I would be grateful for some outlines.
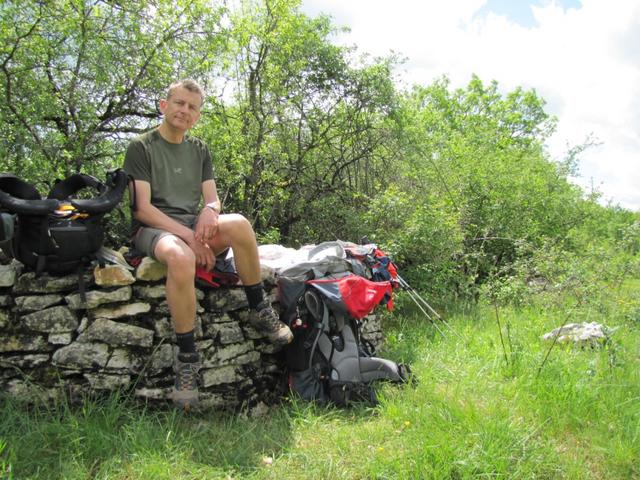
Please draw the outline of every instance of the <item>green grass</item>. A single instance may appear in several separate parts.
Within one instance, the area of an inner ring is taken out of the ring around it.
[[[505,346],[503,351],[493,307],[475,307],[447,314],[447,320],[457,334],[443,328],[444,337],[427,322],[404,309],[404,316],[387,319],[388,343],[383,356],[411,363],[417,383],[402,388],[386,384],[380,389],[380,406],[337,410],[290,400],[273,409],[269,417],[255,418],[212,412],[189,417],[173,411],[152,411],[116,396],[102,401],[87,401],[81,409],[62,404],[52,408],[27,407],[5,398],[0,405],[0,477],[23,479],[165,479],[240,478],[265,479],[392,479],[535,478],[618,479],[640,478],[640,296],[635,289],[618,291],[602,309],[582,309],[569,316],[568,321],[596,321],[618,328],[609,344],[596,350],[556,345],[540,370],[550,345],[539,337],[567,320],[566,310],[536,307],[499,310]]]

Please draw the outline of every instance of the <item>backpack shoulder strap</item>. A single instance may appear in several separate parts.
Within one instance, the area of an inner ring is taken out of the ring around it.
[[[105,186],[99,181],[96,178],[86,174],[76,173],[66,178],[66,179],[57,181],[49,193],[48,198],[53,198],[59,200],[66,200],[73,195],[82,189],[88,187],[95,189],[100,194],[104,193]]]
[[[107,173],[107,182],[104,184],[91,176],[83,174],[75,174],[57,183],[50,192],[49,198],[55,198],[59,200],[68,199],[72,205],[80,211],[90,214],[102,214],[111,211],[121,200],[127,185],[127,177],[123,170],[118,169]],[[68,197],[86,187],[90,187],[95,189],[98,193],[98,197],[87,199],[69,199]]]
[[[127,187],[128,178],[125,172],[121,169],[117,169],[107,173],[107,180],[106,187],[99,197],[83,200],[72,200],[71,203],[79,210],[91,214],[103,214],[113,210],[122,199],[124,192]]]
[[[14,175],[3,172],[0,176],[0,206],[12,213],[31,215],[45,215],[51,212],[57,208],[59,203],[56,199],[42,199],[37,189],[32,185],[20,179]]]

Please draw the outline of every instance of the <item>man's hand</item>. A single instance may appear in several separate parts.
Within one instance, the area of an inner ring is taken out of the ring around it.
[[[196,257],[196,265],[204,268],[207,270],[211,270],[215,263],[215,258],[214,253],[207,244],[200,241],[196,239],[194,234],[193,239],[188,242],[188,246],[192,249]]]
[[[195,229],[195,239],[201,243],[205,243],[210,241],[214,238],[218,231],[218,223],[219,213],[210,208],[205,207],[199,216]]]

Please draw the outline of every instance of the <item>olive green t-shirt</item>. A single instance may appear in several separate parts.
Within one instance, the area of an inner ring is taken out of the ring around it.
[[[211,158],[208,148],[201,140],[193,137],[186,137],[181,144],[168,143],[155,128],[131,141],[125,154],[124,171],[134,179],[148,182],[151,187],[151,203],[167,215],[174,218],[185,215],[197,215],[202,195],[202,182],[213,179],[213,170]]]

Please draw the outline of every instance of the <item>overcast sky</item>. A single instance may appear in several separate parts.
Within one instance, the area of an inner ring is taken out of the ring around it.
[[[486,83],[496,79],[504,93],[520,86],[533,89],[547,101],[547,111],[559,119],[557,132],[547,145],[554,159],[562,159],[568,147],[582,143],[591,135],[601,144],[589,149],[581,156],[579,177],[575,181],[589,189],[593,186],[601,191],[606,199],[627,208],[640,211],[640,0],[394,0],[303,0],[302,9],[309,17],[324,13],[332,16],[334,25],[350,27],[351,32],[334,39],[337,43],[357,46],[360,52],[384,56],[394,50],[408,59],[399,72],[405,85],[418,84],[427,85],[443,75],[448,76],[454,87],[466,86],[474,72]]]

